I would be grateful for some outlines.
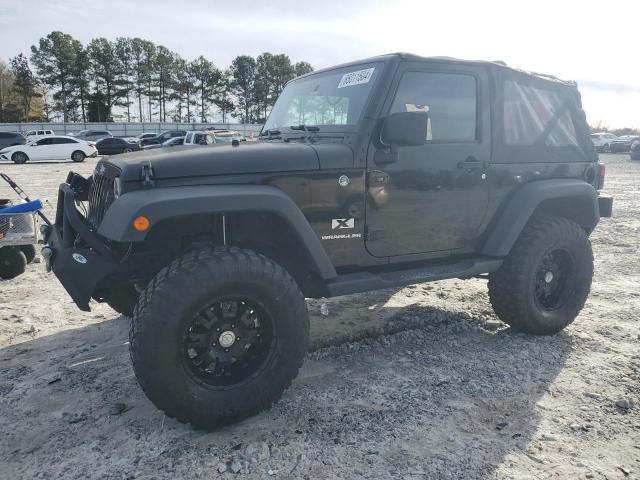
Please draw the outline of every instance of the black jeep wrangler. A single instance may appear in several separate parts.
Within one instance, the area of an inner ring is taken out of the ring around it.
[[[573,321],[585,303],[592,281],[593,259],[589,236],[602,216],[611,216],[612,198],[599,195],[605,172],[592,145],[576,85],[548,76],[517,71],[499,63],[391,54],[315,72],[292,80],[281,94],[257,142],[135,153],[102,159],[89,179],[72,173],[60,187],[56,222],[46,233],[46,261],[81,310],[88,310],[92,298],[131,318],[130,351],[136,376],[150,400],[168,415],[202,428],[211,428],[258,413],[278,399],[297,374],[307,350],[309,329],[305,297],[328,297],[449,278],[488,276],[489,297],[497,315],[514,329],[538,335],[555,334]]]

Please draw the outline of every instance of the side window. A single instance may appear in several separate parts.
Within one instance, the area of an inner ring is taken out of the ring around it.
[[[36,145],[40,146],[47,145],[51,145],[52,141],[52,139],[50,138],[43,138],[45,139],[38,140],[36,143]]]
[[[471,75],[461,74],[414,72],[410,71],[403,75],[391,108],[391,113],[423,111],[429,113],[429,123],[426,141],[433,142],[472,142],[476,140],[477,98],[476,78]]]
[[[36,135],[36,131],[31,131],[27,132],[26,136],[31,136]]]
[[[45,131],[38,131],[37,134],[40,135],[45,135]]]
[[[75,140],[68,138],[56,138],[52,139],[52,141],[53,144],[66,144],[77,143]]]
[[[535,145],[558,146],[579,145],[572,117],[571,102],[558,91],[533,87],[529,85],[525,85],[509,80],[504,83],[503,90],[504,101],[503,112],[504,142],[508,145],[530,146]]]

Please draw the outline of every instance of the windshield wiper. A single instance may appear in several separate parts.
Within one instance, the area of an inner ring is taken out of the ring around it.
[[[320,130],[321,129],[317,126],[309,126],[303,124],[295,126],[292,126],[288,127],[292,130],[299,130],[312,132],[316,132]]]

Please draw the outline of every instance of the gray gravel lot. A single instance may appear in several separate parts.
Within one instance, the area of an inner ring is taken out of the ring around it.
[[[608,168],[606,192],[615,195],[614,218],[604,219],[592,237],[596,261],[596,273],[589,302],[576,322],[557,336],[538,338],[514,333],[495,317],[487,300],[485,280],[448,281],[327,300],[329,316],[320,315],[321,301],[310,300],[313,346],[299,377],[272,410],[213,433],[200,432],[165,417],[151,405],[137,385],[129,361],[127,339],[128,320],[98,303],[90,314],[78,311],[57,281],[38,264],[29,265],[26,275],[0,285],[0,478],[107,478],[111,479],[218,478],[456,478],[640,478],[640,255],[640,162],[630,162],[628,155],[601,155]],[[89,174],[97,160],[81,163],[0,164],[0,170],[14,177],[31,195],[55,202],[57,186],[71,169]],[[0,185],[0,198],[10,192]]]

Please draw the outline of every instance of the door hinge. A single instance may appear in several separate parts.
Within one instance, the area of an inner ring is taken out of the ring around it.
[[[386,185],[389,181],[389,174],[382,171],[374,170],[368,173],[367,182],[368,187],[377,187]]]
[[[376,228],[368,226],[365,226],[365,240],[370,241],[374,241],[383,239],[385,235],[385,230],[380,228]]]

